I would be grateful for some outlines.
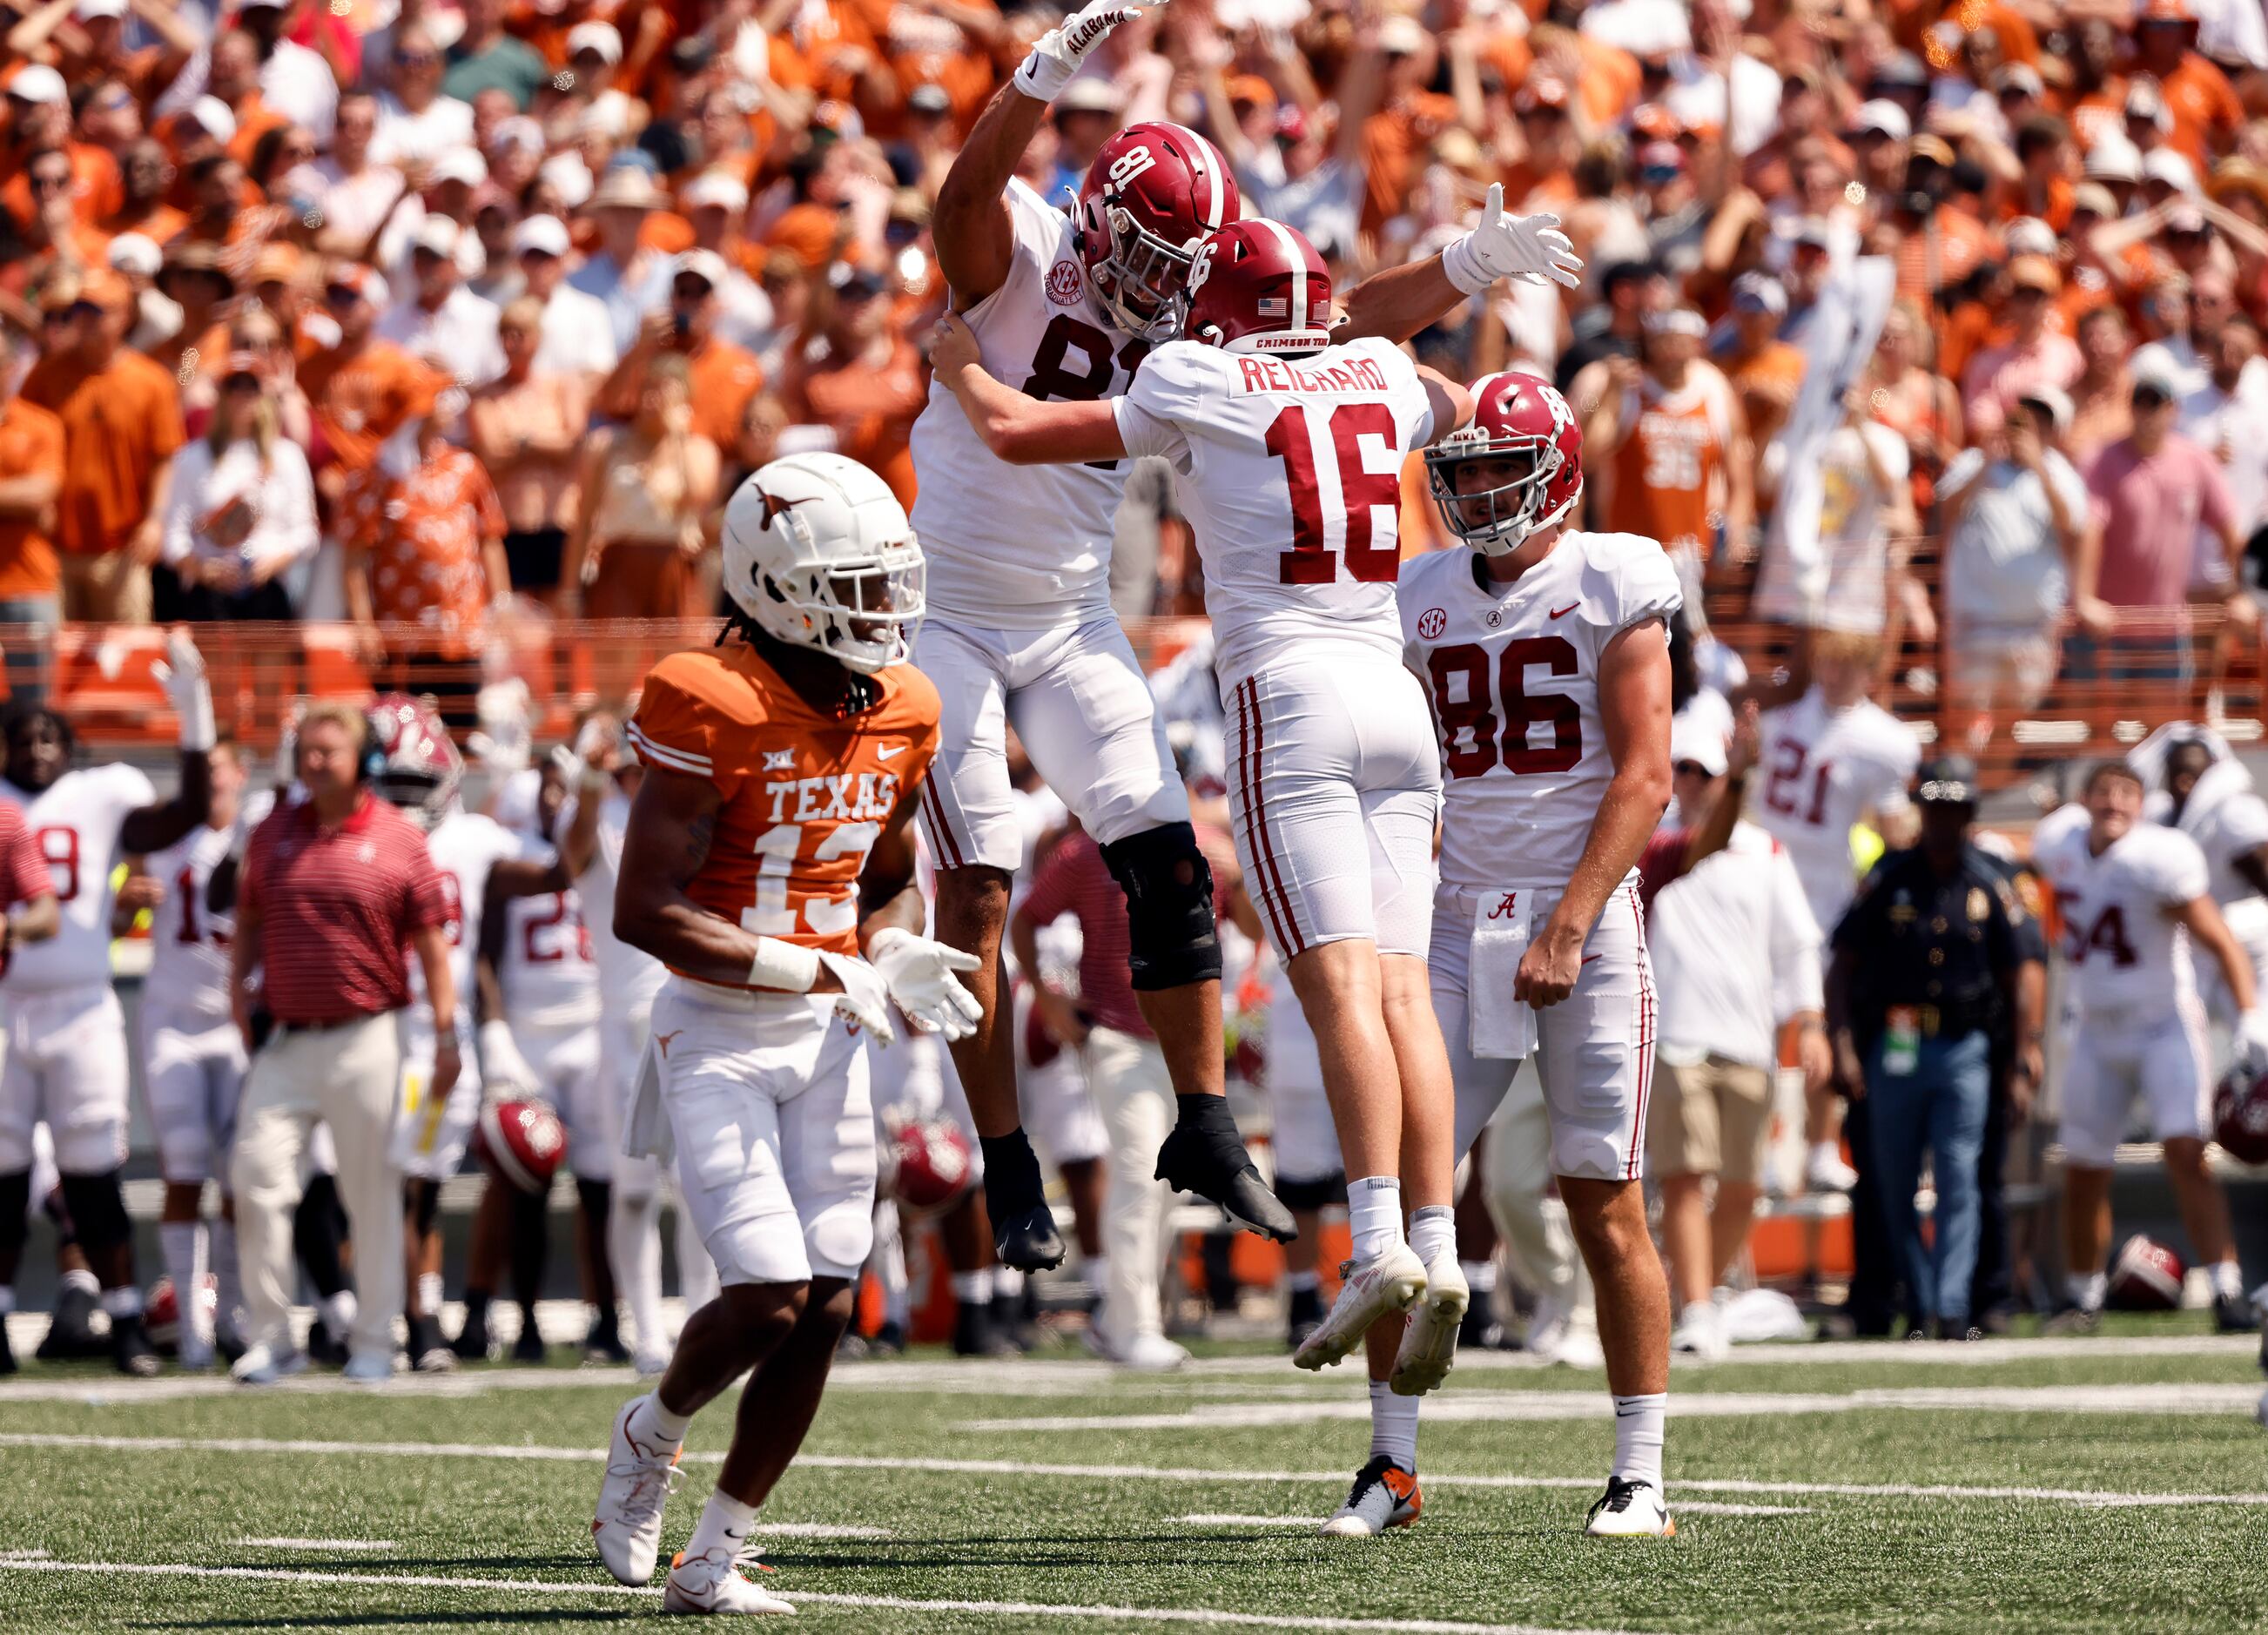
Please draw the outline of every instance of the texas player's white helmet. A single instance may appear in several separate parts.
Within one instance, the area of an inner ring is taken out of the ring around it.
[[[736,606],[762,630],[778,640],[817,650],[859,674],[872,674],[908,659],[912,634],[924,611],[923,554],[904,511],[887,484],[869,468],[839,453],[814,452],[777,459],[747,477],[728,503],[723,527],[724,586]]]

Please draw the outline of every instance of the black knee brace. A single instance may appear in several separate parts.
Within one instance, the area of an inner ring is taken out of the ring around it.
[[[311,1178],[294,1215],[293,1240],[296,1255],[320,1296],[328,1300],[348,1287],[341,1252],[347,1233],[347,1219],[339,1199],[334,1177],[320,1173]]]
[[[440,1184],[437,1180],[416,1179],[409,1182],[409,1215],[416,1230],[421,1234],[431,1234],[438,1219]]]
[[[26,1236],[26,1216],[30,1200],[31,1175],[29,1170],[9,1175],[0,1175],[0,1251],[12,1253],[19,1249]]]
[[[1319,1211],[1328,1206],[1345,1204],[1347,1197],[1345,1176],[1342,1171],[1314,1179],[1293,1180],[1278,1175],[1274,1183],[1275,1195],[1286,1207],[1295,1211]]]
[[[102,1252],[129,1241],[132,1228],[123,1201],[118,1170],[95,1175],[63,1175],[60,1186],[79,1242],[89,1252]]]
[[[1220,978],[1222,961],[1213,909],[1213,877],[1189,823],[1166,824],[1101,847],[1102,857],[1128,899],[1131,984],[1138,992],[1165,990]]]
[[[610,1211],[612,1186],[608,1181],[581,1178],[578,1176],[576,1185],[579,1209],[595,1230],[603,1230]]]

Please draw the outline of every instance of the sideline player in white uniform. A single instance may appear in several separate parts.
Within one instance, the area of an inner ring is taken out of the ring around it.
[[[995,455],[1012,463],[1165,456],[1203,558],[1219,680],[1230,711],[1230,799],[1238,861],[1315,1035],[1347,1179],[1354,1262],[1331,1311],[1294,1356],[1305,1369],[1336,1364],[1378,1320],[1423,1302],[1420,1317],[1373,1341],[1373,1363],[1415,1395],[1444,1376],[1469,1295],[1454,1255],[1447,1063],[1424,985],[1440,772],[1420,691],[1400,663],[1395,606],[1400,469],[1409,452],[1448,434],[1471,409],[1462,388],[1418,367],[1383,339],[1330,342],[1330,275],[1309,242],[1280,223],[1248,219],[1221,229],[1200,244],[1189,277],[1185,337],[1152,351],[1125,396],[1095,403],[1040,403],[986,374],[969,327],[949,316],[941,325],[932,364]],[[1404,1239],[1404,1187],[1418,1241]]]
[[[53,939],[61,925],[61,912],[46,860],[40,855],[19,807],[11,800],[0,798],[0,970],[22,955],[20,949]],[[44,1210],[56,1186],[49,1138],[36,1127],[34,1161],[21,1197],[13,1199],[27,1217],[31,1210]],[[0,1378],[17,1373],[18,1366],[6,1336],[6,1318],[13,1310],[13,1287],[0,1287]],[[74,1263],[63,1271],[85,1273],[74,1250]],[[59,1291],[56,1318],[63,1317],[63,1300]],[[55,1334],[56,1323],[51,1321],[50,1337]],[[89,1300],[99,1299],[99,1291],[90,1293]],[[19,1255],[22,1239],[14,1240]]]
[[[2145,792],[2138,773],[2122,761],[2097,765],[2077,801],[2041,820],[2033,835],[2033,867],[2053,894],[2077,1020],[2062,1074],[2060,1135],[2066,1154],[2064,1217],[2069,1307],[2049,1322],[2053,1333],[2095,1332],[2106,1291],[2113,1159],[2138,1092],[2143,1101],[2195,1254],[2213,1278],[2217,1322],[2224,1332],[2252,1330],[2225,1196],[2205,1163],[2212,1132],[2213,1082],[2203,1005],[2198,997],[2191,953],[2192,943],[2216,963],[2236,1005],[2238,1061],[2254,1077],[2268,1064],[2268,1016],[2257,1008],[2251,962],[2228,931],[2211,895],[2208,863],[2196,843],[2179,831],[2141,821]]]
[[[835,453],[775,460],[751,476],[728,504],[724,527],[724,586],[736,606],[725,646],[667,657],[647,677],[629,735],[649,770],[633,806],[615,910],[618,931],[669,965],[625,1145],[646,1153],[674,1145],[686,1195],[723,1278],[723,1293],[689,1318],[663,1379],[616,1416],[592,1531],[600,1557],[621,1582],[645,1584],[654,1572],[673,1470],[691,1416],[752,1369],[716,1489],[669,1573],[662,1609],[677,1613],[792,1613],[794,1607],[744,1577],[756,1513],[801,1446],[856,1301],[856,1276],[871,1247],[877,1172],[866,1038],[890,1045],[893,1001],[917,1026],[965,1036],[978,1008],[954,976],[974,960],[923,937],[913,827],[917,789],[938,744],[939,701],[930,682],[903,660],[921,604],[921,554],[902,508],[872,471]]]
[[[1794,865],[1822,937],[1830,939],[1857,892],[1859,874],[1852,855],[1852,830],[1863,821],[1874,824],[1889,850],[1912,844],[1918,825],[1907,792],[1920,761],[1920,744],[1913,730],[1867,697],[1880,657],[1879,637],[1821,630],[1812,637],[1810,667],[1814,684],[1796,701],[1764,712],[1758,722],[1763,757],[1749,781],[1751,820],[1781,843]],[[1807,1184],[1815,1191],[1848,1190],[1857,1177],[1839,1155],[1841,1104],[1824,1085],[1807,1091]]]
[[[1655,1004],[1636,867],[1671,794],[1668,621],[1682,602],[1675,570],[1659,543],[1631,534],[1574,533],[1564,525],[1582,494],[1582,441],[1571,409],[1545,381],[1505,372],[1476,382],[1474,423],[1426,457],[1444,523],[1472,549],[1418,556],[1402,569],[1399,600],[1408,663],[1425,681],[1440,733],[1446,784],[1431,963],[1433,995],[1456,1084],[1455,1155],[1461,1158],[1506,1097],[1521,1059],[1535,1057],[1548,1116],[1551,1166],[1595,1292],[1598,1329],[1616,1412],[1616,1452],[1605,1493],[1590,1507],[1587,1531],[1609,1536],[1672,1535],[1660,1472],[1669,1324],[1668,1283],[1648,1232],[1641,1179],[1647,1094],[1653,1066]],[[1371,1534],[1417,1514],[1415,1405],[1373,1395],[1374,1456],[1329,1530]]]
[[[2211,894],[2254,970],[2256,995],[2268,991],[2268,804],[2257,791],[2250,775],[2217,733],[2187,722],[2175,722],[2154,732],[2126,756],[2150,790],[2145,803],[2145,819],[2176,828],[2198,843],[2208,862]],[[2226,983],[2202,949],[2193,949],[2198,987],[2211,1017],[2233,1028],[2237,1014]]]
[[[210,1264],[217,1284],[216,1330],[223,1340],[234,1336],[240,1290],[232,1200],[226,1190],[226,1160],[233,1138],[237,1103],[248,1058],[232,1015],[229,949],[234,916],[210,910],[207,894],[213,869],[232,851],[239,821],[254,828],[273,805],[264,792],[245,798],[248,777],[239,747],[224,736],[209,753],[211,799],[208,821],[166,849],[126,858],[129,878],[119,894],[118,914],[150,910],[151,961],[139,1006],[144,1077],[166,1189],[159,1229],[162,1251],[183,1316],[177,1356],[184,1369],[201,1370],[213,1366],[217,1334],[206,1328],[199,1291]],[[201,1214],[206,1181],[221,1182],[220,1213],[209,1230]]]
[[[1133,982],[1177,1093],[1177,1123],[1160,1155],[1159,1177],[1215,1200],[1278,1240],[1291,1236],[1292,1219],[1251,1170],[1224,1101],[1220,956],[1206,868],[1157,709],[1108,599],[1108,549],[1129,462],[1120,459],[1017,470],[989,452],[942,388],[934,386],[910,445],[921,486],[913,519],[929,561],[931,608],[915,659],[937,683],[946,708],[940,762],[924,801],[924,834],[939,869],[936,934],[983,961],[970,986],[985,1010],[978,1035],[954,1053],[984,1147],[987,1198],[1001,1260],[1027,1271],[1057,1263],[1066,1250],[1042,1200],[1038,1164],[1020,1126],[1007,1022],[995,1017],[1010,879],[1021,861],[1009,808],[1004,739],[1012,721],[1041,772],[1095,839],[1129,899]],[[1092,403],[1124,390],[1150,346],[1178,335],[1190,261],[1198,240],[1241,215],[1238,192],[1220,152],[1197,133],[1165,122],[1136,123],[1102,144],[1071,210],[1059,210],[1013,176],[1037,129],[1095,46],[1136,11],[1119,0],[1095,0],[1046,33],[979,117],[940,188],[932,225],[939,261],[989,372],[1036,400]],[[1351,294],[1340,335],[1407,338],[1500,276],[1575,282],[1581,265],[1552,217],[1512,217],[1494,188],[1477,227],[1435,257],[1380,275]]]
[[[216,722],[202,659],[185,632],[173,633],[159,677],[180,719],[180,784],[173,799],[159,804],[146,777],[123,763],[73,770],[74,734],[65,718],[45,706],[13,706],[0,723],[6,769],[0,795],[17,802],[48,868],[63,917],[59,932],[35,954],[9,961],[0,981],[8,1008],[8,1058],[0,1077],[0,1313],[13,1307],[12,1286],[23,1242],[35,1125],[44,1122],[53,1132],[64,1202],[111,1318],[113,1359],[122,1372],[147,1377],[158,1368],[142,1320],[143,1295],[134,1276],[132,1233],[119,1180],[127,1153],[129,1074],[124,1019],[111,981],[110,952],[114,865],[122,853],[163,851],[207,821],[212,795],[208,753],[217,740]]]

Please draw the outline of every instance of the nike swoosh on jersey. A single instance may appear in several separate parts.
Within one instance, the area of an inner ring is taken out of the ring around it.
[[[1556,620],[1576,609],[1581,604],[1578,602],[1565,607],[1550,610],[1549,615],[1550,619]]]
[[[895,757],[909,746],[902,743],[895,746],[879,748],[876,752],[878,759],[885,762]]]

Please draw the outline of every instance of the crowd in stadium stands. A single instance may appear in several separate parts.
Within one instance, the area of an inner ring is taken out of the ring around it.
[[[4,0],[0,31],[0,611],[16,689],[40,684],[40,631],[67,621],[350,619],[423,652],[475,659],[500,620],[674,616],[712,607],[719,510],[741,474],[781,451],[835,447],[872,466],[911,501],[908,431],[927,393],[922,345],[947,295],[928,243],[929,210],[959,139],[1054,11],[984,0]],[[2268,438],[2244,435],[2268,401],[2268,26],[2256,0],[1173,0],[1115,33],[1053,111],[1021,170],[1051,200],[1068,197],[1108,132],[1161,116],[1204,130],[1231,158],[1249,207],[1300,226],[1350,276],[1433,251],[1498,180],[1513,209],[1557,210],[1590,267],[1581,291],[1502,283],[1416,344],[1450,375],[1525,366],[1568,388],[1589,441],[1591,523],[1651,534],[1712,570],[1756,568],[1756,613],[1943,643],[1953,677],[2025,705],[2066,666],[2096,663],[2132,610],[2222,600],[2244,621],[2244,553],[2268,513]],[[1114,569],[1122,614],[1196,610],[1198,574],[1162,481],[1132,483]],[[1849,357],[1841,272],[1866,255],[1889,257],[1896,291],[1871,357]],[[1422,549],[1440,538],[1413,472],[1403,535]]]

